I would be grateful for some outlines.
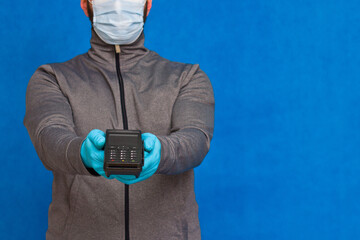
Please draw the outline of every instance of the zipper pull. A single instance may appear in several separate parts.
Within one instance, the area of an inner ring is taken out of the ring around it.
[[[121,53],[120,45],[115,45],[115,52],[117,53]]]

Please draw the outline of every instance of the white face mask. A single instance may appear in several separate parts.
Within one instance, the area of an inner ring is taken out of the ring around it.
[[[95,31],[102,40],[107,43],[113,45],[121,45],[133,43],[140,35],[142,31],[144,23],[143,17],[146,0],[92,0],[93,10],[93,26]]]

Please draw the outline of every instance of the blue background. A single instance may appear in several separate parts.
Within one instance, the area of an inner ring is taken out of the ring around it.
[[[302,0],[241,0],[203,1],[185,0],[181,1],[155,0],[146,27],[146,47],[173,61],[198,63],[211,79],[214,88],[216,101],[216,124],[211,150],[201,166],[196,169],[196,191],[203,239],[360,239],[360,120],[359,102],[360,98],[360,40],[360,2],[353,0]],[[89,50],[90,24],[80,8],[79,0],[46,1],[34,0],[2,1],[0,12],[0,72],[1,132],[0,233],[2,239],[44,239],[47,226],[47,212],[51,197],[52,174],[44,168],[33,147],[22,123],[25,110],[25,93],[28,80],[40,64],[65,61]]]

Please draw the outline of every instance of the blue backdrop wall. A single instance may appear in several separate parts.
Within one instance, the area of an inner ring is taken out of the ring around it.
[[[203,239],[360,239],[360,113],[359,109],[360,91],[360,46],[360,3],[354,0],[283,1],[271,0],[174,1],[155,0],[146,27],[146,47],[173,61],[196,63],[208,74],[214,87],[216,102],[216,125],[211,150],[201,166],[196,169],[196,190]],[[0,74],[1,132],[0,231],[2,239],[44,239],[47,226],[47,212],[51,197],[52,174],[43,167],[22,124],[25,108],[25,93],[28,80],[40,64],[65,61],[89,49],[90,25],[79,6],[79,0],[46,1],[37,0],[2,1],[0,12]]]

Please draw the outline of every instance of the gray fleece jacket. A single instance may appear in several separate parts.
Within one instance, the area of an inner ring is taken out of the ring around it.
[[[124,238],[124,184],[114,179],[110,180],[92,174],[83,164],[80,154],[81,144],[92,129],[123,129],[119,84],[116,71],[114,46],[106,44],[92,30],[91,48],[88,52],[63,63],[57,63],[40,66],[29,81],[26,94],[26,111],[24,122],[37,153],[46,168],[53,172],[52,201],[49,208],[47,239],[88,239],[118,240]],[[121,46],[120,66],[125,88],[125,100],[129,129],[136,129],[155,134],[161,142],[161,161],[156,174],[144,181],[130,185],[130,239],[201,239],[198,215],[198,208],[194,191],[194,168],[200,164],[209,150],[214,124],[214,100],[212,86],[206,74],[196,65],[171,62],[144,47],[144,33],[134,44]]]

